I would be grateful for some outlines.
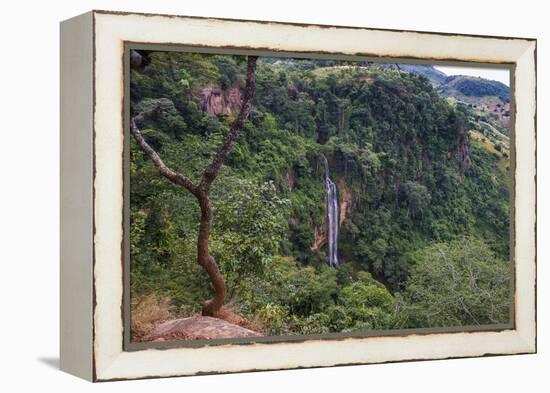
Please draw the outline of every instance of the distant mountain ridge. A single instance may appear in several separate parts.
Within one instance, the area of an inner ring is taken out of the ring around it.
[[[510,102],[510,88],[501,82],[478,77],[462,75],[448,75],[441,71],[436,69],[433,65],[413,64],[396,64],[396,68],[402,71],[424,76],[429,79],[436,88],[439,93],[447,97],[453,97],[465,102],[469,103],[476,98],[485,97],[497,97],[503,104]]]
[[[422,75],[429,79],[433,84],[438,85],[445,83],[449,76],[443,72],[438,70],[432,65],[416,64],[397,64],[397,68],[403,71],[416,74],[418,75]]]
[[[481,120],[486,122],[499,129],[499,132],[509,136],[510,122],[510,88],[506,85],[498,81],[473,76],[459,75],[454,75],[448,76],[443,72],[438,70],[432,65],[395,64],[395,68],[401,71],[424,76],[431,82],[434,88],[441,96],[464,103],[471,107],[474,112],[475,120]]]
[[[509,87],[502,83],[497,81],[489,80],[479,77],[457,75],[447,77],[444,83],[440,85],[437,89],[439,93],[445,96],[452,96],[463,101],[470,103],[477,103],[477,99],[483,97],[496,97],[501,100],[503,104],[510,102],[510,91]]]

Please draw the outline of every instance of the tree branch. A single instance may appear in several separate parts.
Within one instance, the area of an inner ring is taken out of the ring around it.
[[[147,117],[159,115],[163,110],[159,107],[140,113],[131,119],[130,126],[138,144],[154,163],[160,173],[174,183],[182,185],[196,197],[201,209],[201,217],[197,242],[197,261],[203,268],[209,276],[215,291],[214,298],[203,305],[203,315],[227,318],[230,312],[223,309],[227,292],[226,284],[215,260],[209,253],[209,239],[213,215],[209,194],[211,185],[218,174],[221,167],[227,159],[238,138],[251,109],[252,101],[256,89],[255,72],[257,57],[249,56],[247,66],[247,75],[244,96],[239,114],[231,126],[230,130],[223,144],[218,148],[209,165],[205,168],[198,186],[194,185],[191,180],[167,167],[156,152],[144,139],[138,126]]]
[[[142,121],[146,118],[158,114],[162,112],[161,108],[157,107],[151,110],[142,112],[132,118],[130,122],[130,127],[138,144],[141,148],[153,162],[159,172],[165,177],[172,182],[181,185],[193,194],[197,194],[197,188],[190,179],[183,175],[174,171],[166,165],[155,151],[145,140],[140,130],[137,125],[137,123]]]
[[[252,100],[255,94],[256,86],[256,82],[255,73],[257,58],[256,56],[248,56],[247,67],[247,73],[245,91],[239,115],[232,124],[229,132],[224,142],[219,148],[209,165],[205,169],[198,187],[208,193],[210,187],[212,183],[217,176],[221,167],[227,159],[240,134],[246,120],[249,115],[252,104]]]

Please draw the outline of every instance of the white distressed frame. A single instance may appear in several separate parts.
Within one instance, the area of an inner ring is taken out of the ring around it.
[[[95,170],[93,212],[95,231],[93,238],[93,288],[95,303],[93,310],[93,359],[89,359],[94,380],[130,379],[148,377],[311,367],[500,354],[532,353],[536,351],[536,256],[535,252],[536,210],[536,100],[536,41],[531,39],[517,39],[335,27],[151,15],[92,12],[94,56],[93,87],[94,91],[93,156]],[[127,352],[123,351],[123,320],[121,309],[123,294],[123,270],[121,245],[123,236],[123,60],[124,42],[132,42],[194,46],[250,48],[295,52],[315,52],[382,57],[469,61],[488,63],[515,63],[515,129],[518,137],[514,138],[516,158],[515,173],[515,249],[515,328],[501,331],[467,332],[307,341],[300,343],[281,343],[207,346],[196,348],[150,349]]]

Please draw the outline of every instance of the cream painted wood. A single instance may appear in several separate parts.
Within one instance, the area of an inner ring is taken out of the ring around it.
[[[91,12],[63,22],[60,29],[61,48],[60,69],[60,117],[60,245],[60,366],[62,370],[89,380],[93,379],[92,351],[93,347],[92,326],[93,303],[92,294],[92,260],[93,224],[92,220],[93,208],[92,204],[93,166],[92,147],[93,125],[93,15]]]

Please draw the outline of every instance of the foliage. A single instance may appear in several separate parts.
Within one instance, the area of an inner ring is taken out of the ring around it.
[[[463,326],[502,323],[508,322],[510,317],[510,281],[509,277],[510,263],[497,257],[482,241],[472,238],[464,238],[445,243],[437,243],[416,252],[413,257],[415,264],[402,296],[404,306],[401,313],[403,327],[444,326]]]
[[[211,252],[218,262],[229,287],[230,296],[234,293],[243,278],[249,276],[260,279],[265,271],[269,267],[272,257],[278,253],[281,241],[287,230],[286,212],[289,201],[279,197],[272,182],[260,184],[250,180],[229,177],[217,182],[213,197],[214,202],[214,226],[212,236]]]
[[[230,304],[248,320],[260,320],[267,334],[302,334],[402,327],[426,327],[503,322],[507,317],[506,283],[511,273],[504,261],[509,257],[509,202],[507,157],[487,150],[480,142],[469,139],[466,129],[481,129],[471,108],[442,98],[425,77],[374,64],[333,61],[260,58],[257,69],[257,91],[252,110],[240,138],[211,190],[214,218],[210,247],[228,284]],[[202,108],[201,88],[216,86],[225,92],[234,87],[242,88],[245,72],[243,57],[173,52],[144,52],[149,64],[141,70],[131,70],[130,94],[132,114],[159,105],[163,113],[145,121],[143,135],[168,165],[195,181],[228,132],[233,113],[208,114]],[[195,197],[162,178],[132,139],[130,143],[130,218],[131,290],[133,299],[150,294],[171,298],[174,315],[185,316],[200,310],[201,302],[210,297],[210,282],[195,260],[199,212]],[[349,191],[352,201],[340,231],[339,248],[343,265],[337,269],[326,267],[326,246],[311,251],[316,235],[325,225],[325,196],[321,153],[327,157],[333,182]],[[444,275],[446,265],[438,250],[442,250],[458,275],[456,282]],[[455,293],[462,293],[471,317],[460,314]],[[475,289],[468,287],[464,273],[477,272]]]
[[[250,286],[246,291],[242,291],[242,296],[239,300],[243,313],[255,315],[266,322],[268,334],[306,334],[334,332],[362,329],[385,329],[393,327],[394,298],[386,288],[366,272],[359,272],[355,278],[339,277],[339,270],[323,267],[320,272],[311,267],[302,267],[289,258],[274,258],[269,270],[260,282],[252,282],[245,284]]]
[[[500,82],[487,80],[479,78],[456,76],[452,76],[447,78],[445,82],[461,93],[467,96],[475,96],[479,97],[486,96],[495,96],[499,98],[504,102],[509,102],[509,98],[510,94],[508,86],[507,86]]]

